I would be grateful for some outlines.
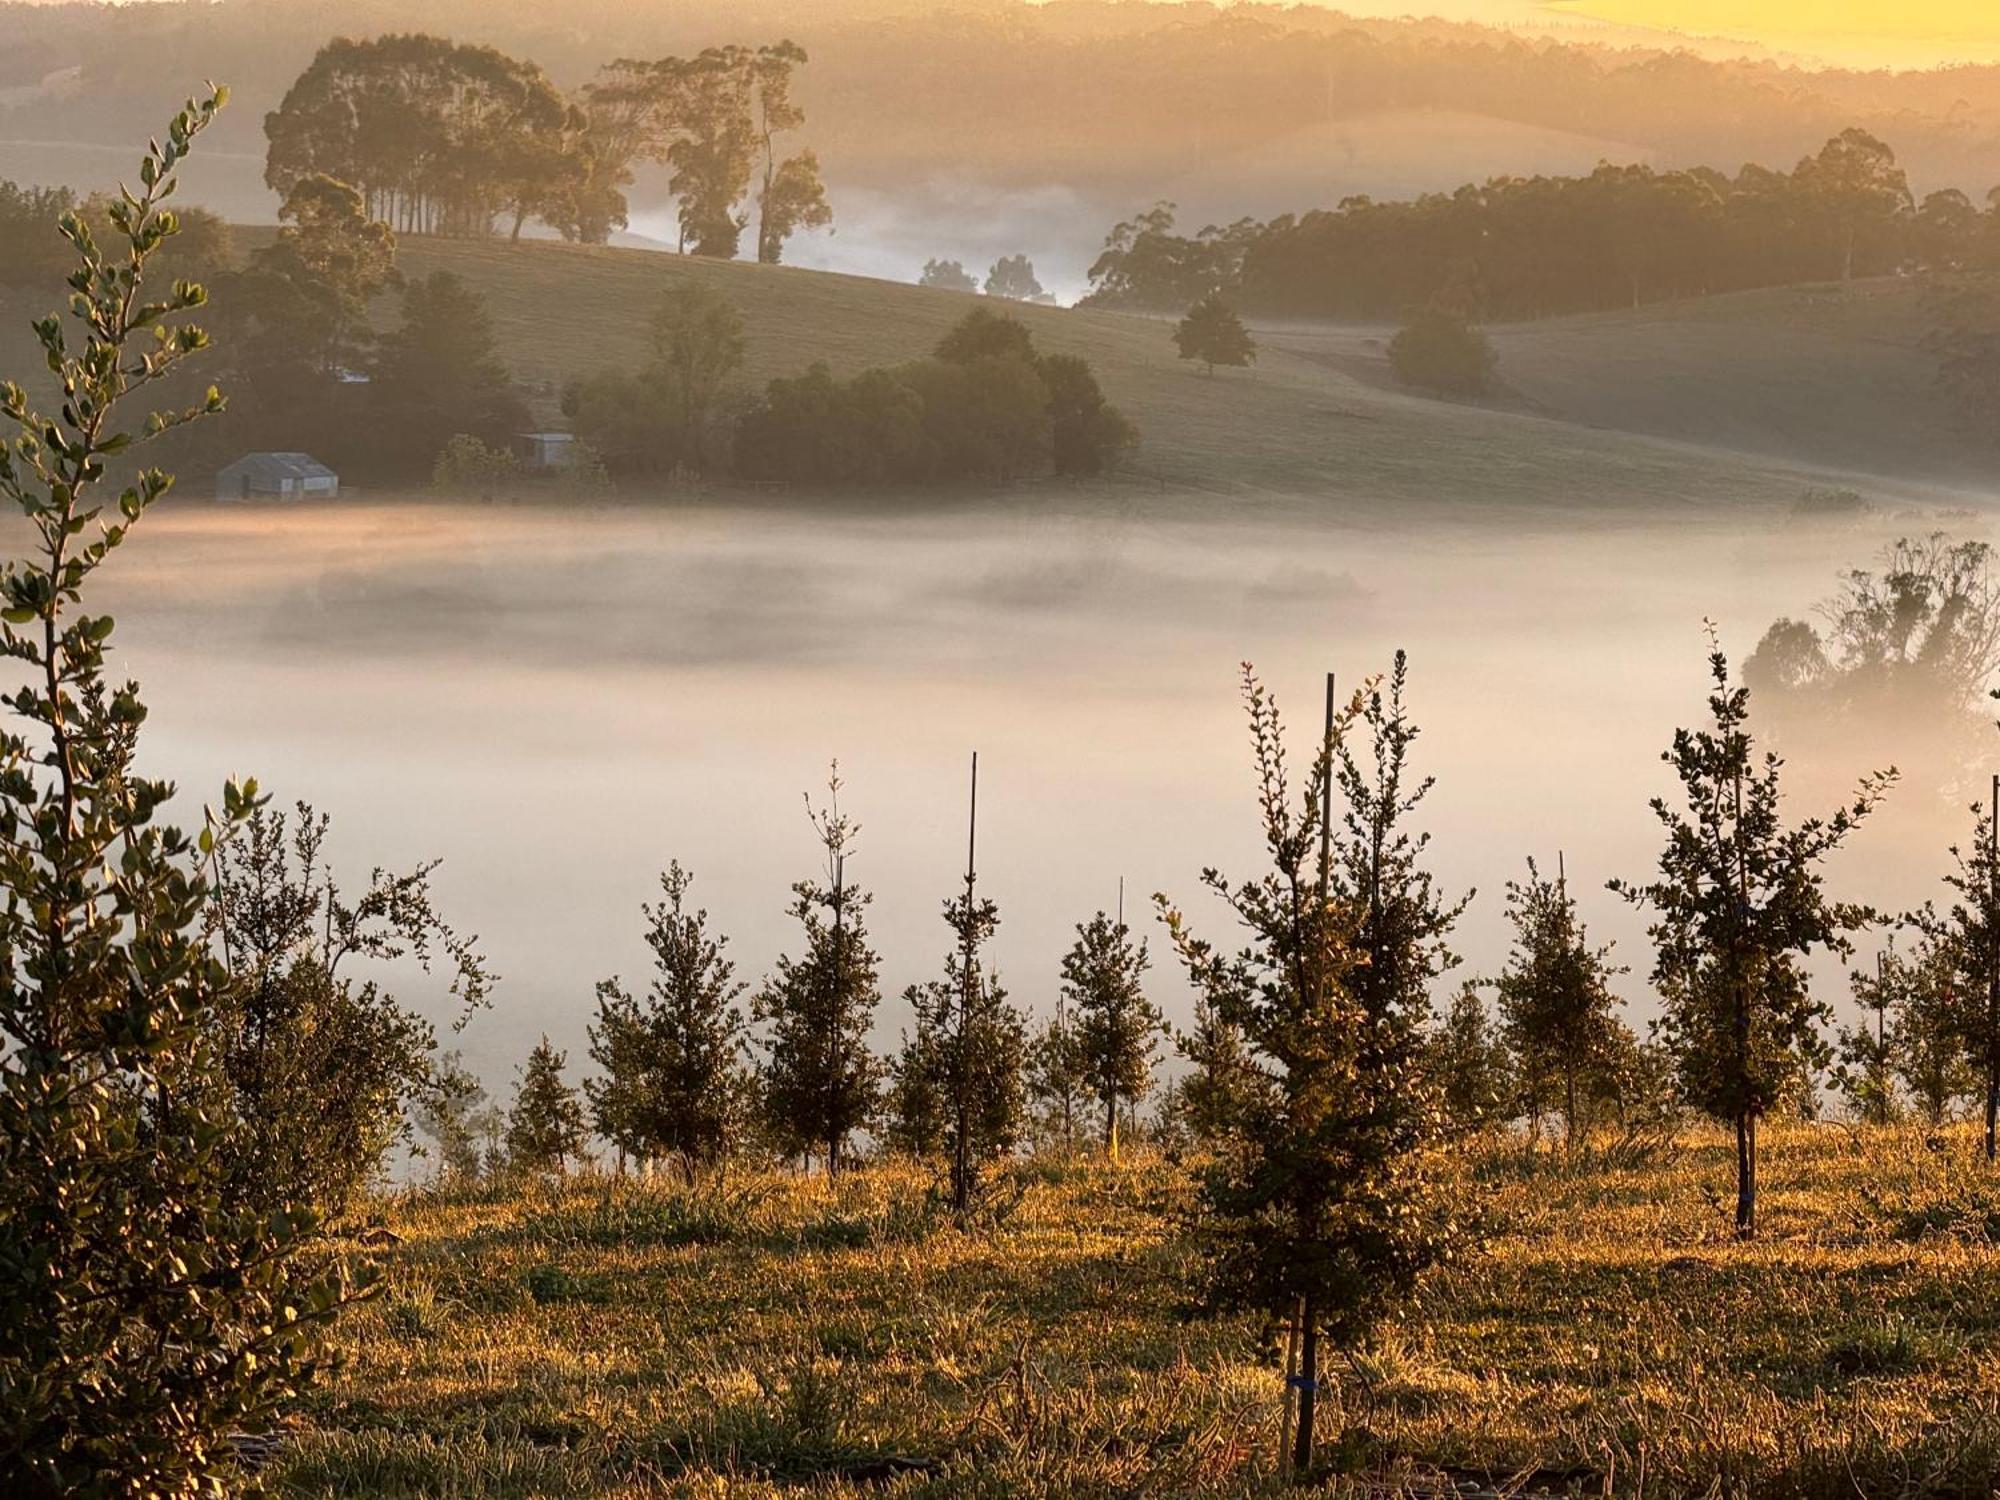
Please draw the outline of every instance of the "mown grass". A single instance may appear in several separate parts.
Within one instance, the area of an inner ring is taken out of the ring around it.
[[[303,1412],[275,1481],[291,1495],[595,1495],[1237,1495],[1273,1492],[1279,1385],[1253,1320],[1196,1318],[1184,1305],[1186,1174],[1153,1156],[1127,1164],[1035,1162],[1017,1168],[979,1224],[954,1228],[919,1169],[878,1166],[834,1185],[772,1172],[697,1194],[663,1183],[590,1178],[517,1194],[411,1197],[383,1205],[401,1243],[376,1252],[387,1288],[344,1325],[345,1369]],[[1574,1168],[1497,1143],[1463,1154],[1462,1189],[1491,1232],[1485,1248],[1432,1280],[1411,1316],[1338,1370],[1339,1467],[1326,1493],[1416,1491],[1446,1472],[1584,1493],[1790,1496],[1989,1495],[2000,1478],[2000,1184],[1973,1162],[1970,1136],[1801,1126],[1772,1132],[1765,1155],[1764,1235],[1747,1245],[1730,1236],[1728,1143],[1697,1133],[1650,1160]]]

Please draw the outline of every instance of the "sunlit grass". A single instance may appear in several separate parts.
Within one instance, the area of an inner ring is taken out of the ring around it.
[[[771,1173],[698,1194],[662,1183],[590,1179],[514,1196],[406,1199],[383,1209],[402,1243],[377,1252],[389,1289],[346,1324],[347,1368],[305,1414],[278,1477],[293,1494],[398,1495],[853,1494],[1236,1495],[1273,1487],[1280,1385],[1250,1322],[1200,1320],[1183,1307],[1182,1169],[1151,1157],[1123,1164],[1034,1162],[1018,1169],[986,1220],[960,1232],[938,1208],[920,1171],[882,1166],[834,1184]],[[2000,1473],[2000,1184],[1974,1162],[1972,1137],[1797,1126],[1770,1132],[1763,1167],[1763,1237],[1743,1245],[1730,1235],[1732,1155],[1722,1137],[1699,1134],[1640,1164],[1576,1166],[1497,1144],[1464,1154],[1463,1188],[1492,1231],[1486,1248],[1434,1280],[1411,1317],[1338,1371],[1345,1465],[1395,1486],[1446,1470],[1618,1493],[1800,1495],[1989,1494]]]

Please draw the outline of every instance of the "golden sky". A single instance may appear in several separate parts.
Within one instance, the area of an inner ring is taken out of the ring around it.
[[[2000,4],[1993,0],[1553,0],[1546,8],[1558,13],[1620,23],[1663,27],[1756,41],[1773,48],[1820,52],[1845,63],[1913,65],[1955,60],[2000,60]]]

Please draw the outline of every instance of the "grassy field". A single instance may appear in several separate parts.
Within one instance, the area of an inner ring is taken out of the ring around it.
[[[375,1252],[388,1288],[345,1324],[346,1370],[306,1411],[276,1475],[286,1494],[414,1496],[667,1495],[1243,1495],[1273,1492],[1280,1384],[1250,1321],[1197,1319],[1183,1307],[1185,1170],[1148,1156],[1122,1165],[1038,1160],[1017,1167],[986,1220],[962,1232],[937,1212],[921,1170],[878,1166],[836,1184],[773,1173],[700,1193],[633,1181],[585,1179],[518,1195],[406,1198],[383,1209],[401,1243]],[[1490,1227],[1487,1247],[1433,1279],[1413,1316],[1339,1370],[1339,1467],[1319,1493],[1422,1493],[1475,1476],[1503,1492],[1784,1497],[1990,1495],[2000,1473],[2000,1185],[1972,1162],[1972,1138],[1826,1126],[1774,1129],[1767,1147],[1763,1238],[1741,1245],[1728,1234],[1730,1147],[1712,1133],[1571,1169],[1498,1141],[1461,1154],[1461,1189]]]

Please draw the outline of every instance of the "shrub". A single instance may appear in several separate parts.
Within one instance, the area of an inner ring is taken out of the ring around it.
[[[1447,395],[1477,395],[1490,388],[1498,359],[1485,332],[1459,314],[1432,306],[1416,314],[1396,333],[1389,346],[1389,359],[1397,379],[1407,385]]]

